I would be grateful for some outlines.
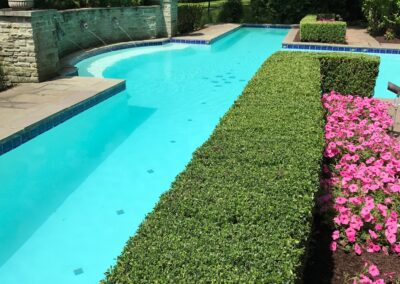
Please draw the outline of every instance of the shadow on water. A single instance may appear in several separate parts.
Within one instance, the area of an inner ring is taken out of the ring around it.
[[[89,110],[43,134],[14,150],[0,157],[0,266],[4,264],[65,200],[115,149],[129,137],[131,133],[152,115],[157,109],[132,106],[128,105],[128,94],[123,92]]]

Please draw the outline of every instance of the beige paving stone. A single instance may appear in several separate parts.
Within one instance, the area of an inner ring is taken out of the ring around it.
[[[42,83],[22,84],[11,89],[0,93],[0,141],[9,137],[22,130],[39,122],[44,119],[89,99],[112,88],[124,83],[122,80],[82,77],[72,77],[68,78],[60,78]]]
[[[212,25],[208,26],[205,28],[198,31],[193,32],[187,35],[182,36],[174,37],[174,39],[189,40],[200,40],[211,41],[224,34],[232,30],[239,28],[241,26],[238,24],[220,24],[216,25]]]

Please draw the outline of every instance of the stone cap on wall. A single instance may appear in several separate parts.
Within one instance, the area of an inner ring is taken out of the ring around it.
[[[47,14],[50,11],[54,11],[54,12],[58,11],[54,9],[38,10],[15,10],[8,8],[6,9],[0,9],[0,17],[26,17],[39,16],[43,14]]]

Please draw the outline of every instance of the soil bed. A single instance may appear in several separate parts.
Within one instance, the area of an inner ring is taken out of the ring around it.
[[[380,43],[389,43],[400,44],[400,39],[398,38],[396,38],[392,40],[386,40],[384,36],[378,36],[374,38]]]
[[[371,262],[377,265],[382,274],[390,272],[395,272],[398,278],[400,276],[400,258],[396,255],[385,255],[381,253],[372,253],[364,252],[360,257],[352,253],[346,253],[340,249],[333,253],[329,249],[329,245],[331,241],[331,231],[328,226],[321,223],[319,215],[315,221],[311,244],[309,257],[306,263],[304,278],[304,283],[337,284],[352,283],[352,277],[358,275],[363,271],[365,262]],[[392,283],[386,277],[387,283]]]

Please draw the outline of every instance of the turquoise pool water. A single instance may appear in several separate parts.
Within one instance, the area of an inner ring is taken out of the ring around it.
[[[182,171],[191,158],[192,152],[207,139],[223,114],[227,111],[252,76],[267,57],[279,49],[288,30],[243,28],[209,46],[176,44],[123,50],[92,57],[78,64],[82,75],[127,79],[127,90],[101,103],[0,157],[0,283],[13,284],[48,284],[95,283],[103,278],[103,274],[114,262],[127,240],[135,231],[147,213],[151,211],[162,193],[168,190],[176,175]]]
[[[379,71],[379,75],[376,83],[375,92],[374,96],[378,98],[395,98],[395,94],[387,90],[387,86],[389,81],[396,84],[400,86],[400,55],[392,55],[380,54],[381,62]]]

